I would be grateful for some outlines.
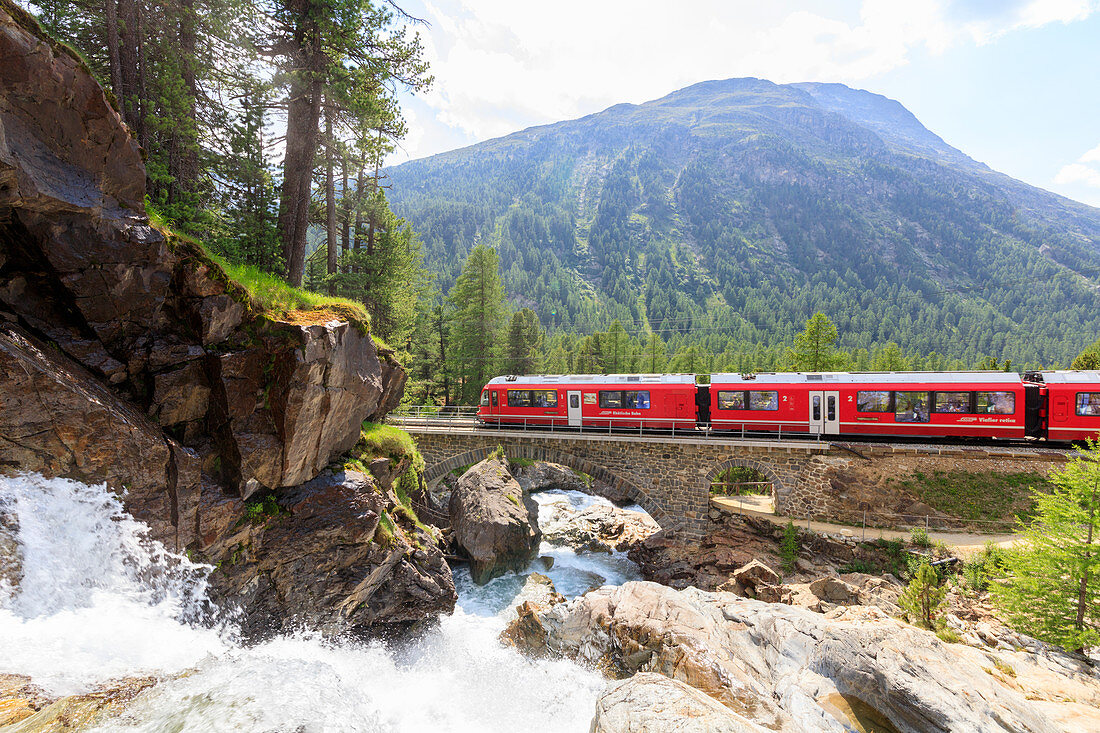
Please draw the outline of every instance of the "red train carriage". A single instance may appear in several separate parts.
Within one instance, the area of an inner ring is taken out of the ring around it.
[[[1026,373],[1025,378],[1029,381],[1037,384],[1043,393],[1045,408],[1046,437],[1053,441],[1074,441],[1097,438],[1100,433],[1100,371],[1040,371]]]
[[[488,424],[542,426],[561,426],[636,429],[692,429],[696,427],[696,391],[694,375],[632,375],[561,375],[496,377],[489,382],[481,393],[478,420]]]
[[[1039,387],[1025,383],[1018,374],[999,372],[948,372],[942,373],[777,373],[751,375],[715,374],[709,387],[710,424],[714,430],[789,433],[820,435],[878,435],[882,436],[1022,438],[1040,433]]]

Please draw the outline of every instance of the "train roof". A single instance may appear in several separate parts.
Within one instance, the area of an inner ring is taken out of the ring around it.
[[[1029,372],[1028,377],[1048,384],[1055,383],[1100,383],[1100,371],[1092,370],[1044,370],[1035,372]]]
[[[928,383],[970,383],[977,382],[999,384],[1022,384],[1022,379],[1018,373],[998,371],[974,371],[970,372],[873,372],[859,373],[837,372],[791,372],[744,374],[726,373],[711,374],[711,384],[742,384],[747,386],[759,383],[778,384],[859,384],[890,383],[894,384],[911,382]]]
[[[511,375],[495,377],[489,381],[489,385],[531,386],[572,384],[583,385],[596,385],[619,384],[625,385],[640,384],[695,384],[695,374],[582,374],[580,375]]]

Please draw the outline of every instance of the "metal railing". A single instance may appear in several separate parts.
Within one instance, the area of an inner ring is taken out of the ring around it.
[[[786,435],[788,439],[800,439],[820,442],[820,434],[784,431],[781,425],[775,430],[750,430],[743,423],[739,429],[714,429],[711,425],[699,426],[696,418],[654,418],[595,416],[585,416],[581,425],[571,425],[567,416],[555,415],[538,415],[532,416],[501,414],[481,417],[477,406],[443,407],[404,406],[389,414],[390,421],[410,427],[427,427],[441,429],[447,432],[463,432],[476,425],[483,430],[538,432],[569,432],[578,434],[637,435],[655,434],[710,439],[741,439],[780,440]]]

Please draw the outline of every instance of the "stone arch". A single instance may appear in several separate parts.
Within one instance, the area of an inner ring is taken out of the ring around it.
[[[772,466],[766,462],[751,459],[733,458],[720,463],[709,471],[703,481],[703,488],[709,498],[711,485],[715,482],[720,474],[731,468],[739,467],[751,469],[767,477],[772,486],[773,511],[778,514],[780,509],[779,497],[785,494],[784,485],[779,475]]]
[[[660,503],[633,482],[593,462],[564,451],[557,451],[527,444],[501,443],[506,455],[511,458],[519,458],[556,463],[589,475],[602,482],[621,490],[637,503],[663,528],[673,528],[678,524]],[[457,468],[478,462],[488,457],[498,447],[495,440],[493,444],[465,451],[425,468],[424,478],[427,485],[433,485],[447,473]]]

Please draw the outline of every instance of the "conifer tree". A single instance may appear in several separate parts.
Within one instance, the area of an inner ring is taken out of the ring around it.
[[[661,337],[656,332],[651,332],[648,336],[641,356],[642,366],[642,371],[646,373],[660,373],[664,371],[668,362],[667,349]]]
[[[477,245],[470,252],[459,276],[448,297],[453,312],[450,331],[451,341],[449,357],[454,365],[460,382],[459,397],[464,404],[473,404],[485,383],[496,373],[501,353],[501,337],[506,315],[503,289],[499,271],[499,258],[495,249],[484,245]]]
[[[946,588],[941,587],[938,576],[927,560],[922,560],[906,589],[899,598],[898,603],[905,612],[910,622],[925,629],[933,630],[946,594]]]
[[[524,308],[513,314],[509,325],[503,364],[503,371],[509,374],[523,375],[540,373],[542,364],[541,351],[543,340],[543,334],[537,314],[529,308]]]
[[[1034,519],[1023,525],[1023,545],[1009,554],[1004,564],[1009,578],[991,587],[995,602],[1014,628],[1037,638],[1077,651],[1100,645],[1100,443],[1093,441],[1072,462],[1050,472],[1051,493],[1033,492],[1036,509]]]
[[[838,335],[837,327],[827,316],[819,312],[807,321],[805,330],[795,338],[794,347],[789,350],[787,358],[788,368],[794,371],[830,371],[840,369],[847,360],[844,354],[838,351],[835,345]]]

